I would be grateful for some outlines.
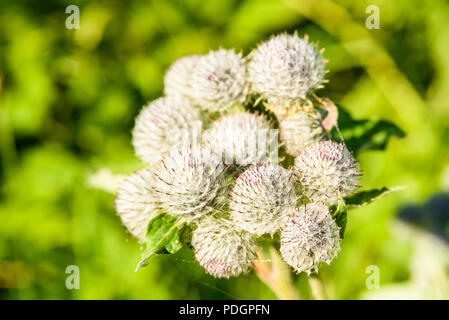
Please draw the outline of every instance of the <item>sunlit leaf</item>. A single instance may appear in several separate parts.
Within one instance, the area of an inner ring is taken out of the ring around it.
[[[181,240],[181,232],[183,225],[178,223],[176,218],[165,214],[161,214],[150,221],[148,225],[146,237],[146,248],[138,265],[136,271],[142,267],[146,266],[150,258],[156,254],[167,253],[175,253],[182,248],[183,244]]]

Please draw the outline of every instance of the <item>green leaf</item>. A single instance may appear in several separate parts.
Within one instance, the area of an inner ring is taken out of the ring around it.
[[[165,214],[161,214],[150,221],[147,228],[146,239],[146,248],[142,255],[142,259],[138,264],[136,271],[147,265],[149,260],[153,255],[165,253],[167,252],[172,254],[175,253],[182,248],[183,244],[180,238],[184,224],[178,224],[176,218]]]
[[[405,133],[401,129],[391,122],[382,120],[354,120],[347,111],[340,106],[338,106],[339,115],[338,120],[338,128],[332,128],[331,135],[334,140],[340,141],[344,140],[349,149],[356,153],[356,154],[364,150],[384,150],[390,137],[404,137]]]
[[[367,205],[391,193],[399,191],[405,189],[402,187],[395,187],[391,188],[383,187],[382,188],[363,191],[358,192],[350,196],[344,198],[345,202],[347,206],[356,207],[362,207]]]
[[[332,217],[333,217],[336,223],[340,228],[340,238],[343,240],[347,222],[347,208],[344,201],[340,196],[338,202],[338,203],[330,208],[333,213],[332,212]]]
[[[182,243],[183,244],[188,247],[191,247],[192,234],[192,230],[191,226],[187,225],[185,225],[185,227],[181,230],[180,239]]]
[[[350,196],[343,198],[339,197],[337,204],[330,207],[330,211],[332,212],[332,217],[340,228],[340,236],[343,240],[347,222],[347,210],[352,207],[360,207],[365,206],[372,202],[381,198],[391,193],[405,189],[402,187],[396,187],[390,188],[384,187],[380,189],[374,189],[366,191],[361,191]]]
[[[173,254],[180,250],[183,246],[183,242],[181,240],[181,233],[182,229],[176,228],[176,229],[172,237],[172,239],[166,246],[165,244],[165,249],[166,249],[168,253]]]

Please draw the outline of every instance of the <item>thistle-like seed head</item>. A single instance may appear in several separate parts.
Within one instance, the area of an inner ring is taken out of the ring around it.
[[[197,229],[193,231],[192,239],[191,243],[195,252],[195,257],[198,262],[205,270],[209,274],[217,278],[228,278],[232,276],[236,277],[242,273],[246,273],[251,269],[253,262],[257,257],[256,252],[257,246],[254,240],[250,234],[238,228],[228,220],[220,219],[215,219],[207,217],[199,222]]]
[[[146,167],[125,178],[119,185],[115,205],[117,213],[120,217],[123,224],[132,235],[138,239],[140,243],[144,243],[147,226],[150,220],[159,214],[157,196],[150,190],[154,185],[154,178],[151,167]]]
[[[169,68],[166,72],[164,79],[164,94],[168,96],[180,96],[185,98],[189,98],[192,92],[191,82],[192,76],[193,71],[198,60],[200,56],[196,55],[189,56],[183,57],[175,61]]]
[[[318,112],[314,111],[310,112],[303,111],[299,111],[284,119],[281,119],[279,123],[280,135],[281,139],[284,143],[287,152],[293,156],[297,156],[305,147],[314,142],[321,140],[324,136],[324,131],[321,125],[322,118]]]
[[[303,188],[304,195],[313,201],[319,201],[330,205],[336,203],[340,195],[342,197],[350,195],[358,189],[358,184],[361,173],[357,162],[347,148],[344,143],[338,143],[329,140],[316,142],[308,146],[295,158],[294,171],[298,176]]]
[[[340,241],[339,228],[330,215],[328,207],[320,203],[311,203],[295,209],[293,213],[287,220],[286,224],[281,233],[280,244],[280,250],[282,257],[295,271],[308,273],[317,272],[318,266],[320,262],[325,262],[328,264],[337,256],[340,249]]]
[[[237,54],[234,50],[229,50],[221,49],[217,51],[212,51],[208,54],[202,56],[198,59],[192,72],[190,88],[191,87],[190,97],[195,104],[209,111],[225,111],[236,105],[244,103],[246,100],[248,89],[248,85],[246,79],[246,66],[241,54]]]
[[[156,162],[165,154],[169,152],[172,148],[191,144],[199,139],[201,131],[201,123],[199,110],[191,105],[188,100],[177,97],[162,97],[150,103],[143,108],[136,120],[136,123],[132,133],[135,152],[144,162],[151,164]]]
[[[211,151],[200,146],[192,146],[179,149],[174,149],[167,155],[162,158],[154,173],[156,180],[152,191],[159,197],[160,205],[164,212],[175,217],[180,217],[183,221],[190,222],[214,211],[214,207],[218,207],[222,204],[216,202],[222,201],[222,194],[225,183],[225,168],[219,159],[217,159]]]
[[[302,39],[295,33],[294,35],[282,34],[274,37],[269,40],[258,45],[258,47],[250,53],[250,60],[248,66],[248,70],[251,92],[261,95],[266,100],[268,108],[277,113],[293,108],[300,108],[300,106],[306,99],[308,94],[322,86],[325,73],[325,62],[315,44],[309,43],[307,38]]]
[[[277,131],[272,129],[269,121],[263,116],[245,112],[225,116],[214,122],[211,128],[206,131],[203,135],[203,142],[215,151],[217,155],[224,159],[224,163],[229,164],[237,164],[243,166],[254,164],[263,163],[268,161],[277,162],[278,158],[278,140]]]
[[[296,205],[298,201],[295,191],[296,183],[296,177],[288,170],[277,164],[266,164],[262,165],[253,165],[244,171],[237,179],[234,186],[230,203],[230,212],[231,218],[240,228],[258,236],[267,233],[274,233],[281,227],[287,213],[291,211]]]

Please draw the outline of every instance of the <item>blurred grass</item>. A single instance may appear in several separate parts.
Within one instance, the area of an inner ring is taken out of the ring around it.
[[[332,298],[359,298],[365,295],[366,266],[376,264],[380,270],[381,287],[411,281],[414,243],[397,232],[394,224],[396,211],[404,205],[422,203],[436,192],[442,191],[442,173],[449,165],[449,6],[446,1],[331,1],[268,0],[226,1],[175,0],[169,1],[77,1],[81,12],[81,27],[78,31],[65,29],[65,7],[73,3],[66,1],[45,0],[40,2],[7,0],[0,2],[0,264],[0,281],[8,269],[11,282],[0,282],[0,299],[94,299],[274,298],[273,294],[253,275],[227,281],[207,277],[194,262],[188,249],[172,257],[156,257],[146,269],[133,273],[140,254],[138,245],[124,231],[114,211],[112,195],[90,188],[86,181],[94,170],[106,167],[117,173],[128,173],[142,166],[133,154],[130,142],[130,130],[141,105],[161,95],[164,70],[178,57],[224,47],[233,47],[246,53],[259,42],[274,33],[297,30],[326,48],[325,57],[329,59],[329,85],[319,93],[346,107],[355,118],[381,118],[397,123],[408,133],[404,139],[393,139],[385,152],[370,151],[359,155],[364,174],[363,184],[366,188],[399,185],[407,186],[406,190],[383,199],[371,206],[350,212],[342,254],[332,265],[323,267],[322,276]],[[67,290],[65,286],[65,267],[73,264],[80,266],[81,290]],[[364,27],[366,6],[376,4],[380,10],[380,30],[369,30]],[[302,274],[297,280],[303,298],[311,295]]]

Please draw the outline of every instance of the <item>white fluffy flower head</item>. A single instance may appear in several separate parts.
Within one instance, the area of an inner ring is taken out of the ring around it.
[[[158,161],[162,155],[167,154],[172,148],[190,144],[197,141],[200,137],[201,127],[200,113],[198,109],[193,107],[188,100],[177,97],[162,97],[150,103],[143,108],[136,120],[136,123],[132,133],[135,152],[143,161],[150,164]]]
[[[263,165],[253,165],[247,169],[237,178],[232,192],[232,196],[230,204],[230,210],[231,218],[240,228],[258,236],[267,233],[274,233],[281,227],[287,213],[291,211],[296,205],[298,201],[295,191],[296,183],[296,179],[290,171],[277,164],[265,164]]]
[[[161,208],[167,214],[179,217],[185,221],[190,222],[212,212],[214,207],[217,206],[221,198],[221,193],[225,184],[225,168],[221,162],[215,157],[211,151],[200,146],[193,146],[180,149],[173,149],[168,155],[164,156],[154,172],[156,179],[153,191],[159,198]]]
[[[195,257],[198,262],[205,270],[209,274],[217,278],[229,278],[232,276],[236,277],[242,273],[246,274],[252,267],[253,262],[256,258],[256,252],[257,246],[250,234],[239,229],[229,221],[222,219],[217,219],[205,218],[200,221],[197,228],[193,233],[191,243],[195,251]]]
[[[304,101],[309,93],[321,87],[324,81],[325,69],[325,63],[320,52],[314,44],[308,42],[307,36],[303,39],[295,35],[282,34],[274,37],[267,41],[260,44],[256,49],[251,52],[248,70],[251,92],[261,95],[267,102],[267,107],[277,114],[281,114],[288,113],[289,109],[298,109]]]
[[[272,129],[270,123],[264,116],[244,112],[225,116],[214,122],[211,128],[206,131],[203,135],[203,142],[211,148],[223,159],[225,164],[237,164],[243,166],[253,164],[260,164],[268,161],[277,162],[278,150],[278,139],[277,130]]]
[[[299,111],[286,118],[279,121],[280,136],[285,146],[287,153],[293,156],[297,156],[304,148],[310,144],[323,138],[325,134],[321,124],[322,119],[320,114],[315,111],[310,112],[304,111]]]
[[[313,203],[298,207],[288,219],[284,228],[281,233],[281,240],[280,251],[283,258],[297,272],[305,272],[309,274],[316,271],[320,262],[324,262],[328,264],[337,256],[340,249],[340,241],[339,228],[330,215],[328,207],[319,203]]]
[[[151,168],[147,167],[136,172],[123,180],[119,185],[119,186],[115,203],[116,210],[121,219],[123,224],[132,235],[138,239],[140,243],[144,243],[147,226],[150,220],[159,214],[157,196],[150,190],[154,185],[154,178]]]
[[[248,85],[246,79],[246,68],[244,60],[242,56],[233,50],[221,49],[217,51],[212,51],[208,54],[201,56],[196,62],[192,72],[190,88],[191,87],[190,97],[196,105],[210,111],[222,111],[227,110],[236,105],[244,103],[246,100],[248,89]]]
[[[347,148],[344,143],[338,143],[330,140],[316,142],[305,148],[295,159],[294,170],[297,174],[304,189],[304,195],[314,201],[320,201],[330,205],[336,203],[340,195],[342,197],[347,196],[355,192],[359,186],[358,184],[361,173],[357,162]]]
[[[185,98],[189,98],[192,92],[191,82],[192,76],[193,71],[198,60],[200,56],[196,55],[189,56],[183,57],[175,61],[166,72],[164,79],[164,91],[165,95],[170,96],[180,96]]]
[[[139,266],[145,266],[150,256],[163,250],[173,254],[185,245],[193,247],[196,260],[207,273],[217,278],[229,278],[248,273],[256,261],[256,270],[261,279],[266,280],[263,273],[270,268],[269,264],[258,264],[256,251],[263,255],[258,241],[265,242],[268,233],[272,238],[271,250],[279,247],[281,258],[297,272],[316,273],[321,262],[330,264],[338,254],[345,221],[341,222],[341,209],[331,215],[330,208],[343,198],[354,194],[358,188],[361,174],[358,163],[344,143],[327,140],[338,123],[338,108],[331,100],[317,96],[314,92],[325,84],[326,62],[317,44],[309,42],[308,36],[301,38],[295,34],[281,34],[261,43],[246,57],[234,50],[221,49],[202,55],[193,55],[179,59],[172,64],[164,76],[164,96],[146,105],[136,119],[132,142],[136,153],[148,166],[125,178],[120,184],[115,202],[117,213],[130,233],[147,246]],[[185,234],[192,230],[190,245]],[[261,102],[265,107],[264,112],[258,113]],[[283,161],[280,166],[279,146]],[[294,158],[294,166],[286,167]],[[272,269],[276,271],[274,259]],[[151,232],[147,232],[149,222]]]

